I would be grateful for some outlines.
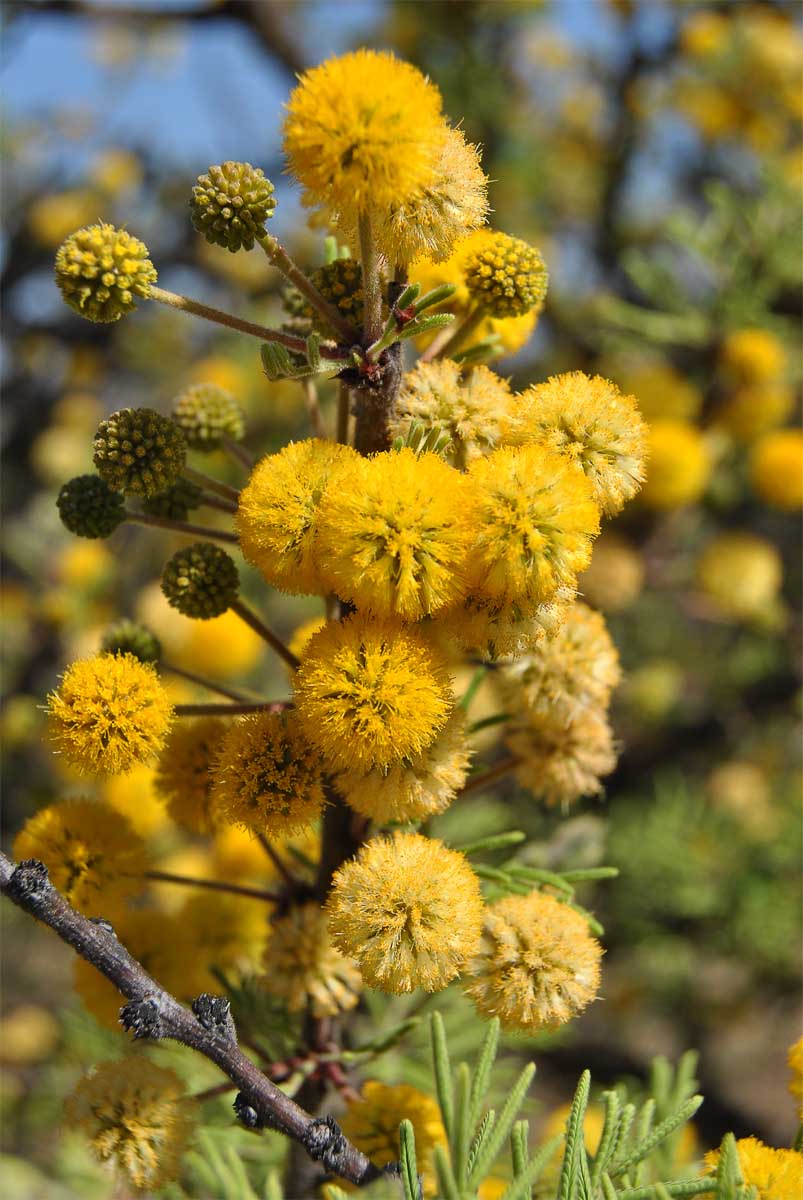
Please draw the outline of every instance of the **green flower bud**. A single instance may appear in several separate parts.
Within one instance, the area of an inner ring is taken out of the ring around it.
[[[186,616],[198,619],[211,619],[224,613],[236,599],[239,591],[239,577],[235,563],[225,551],[211,543],[199,542],[176,553],[164,568],[161,584],[162,591],[170,605]]]
[[[112,490],[102,478],[90,473],[73,478],[62,486],[56,502],[61,521],[70,532],[81,537],[97,539],[109,537],[125,519],[125,510],[123,498],[118,492]]]
[[[134,297],[147,298],[158,276],[145,245],[126,231],[102,222],[77,231],[65,240],[57,252],[55,263],[55,280],[65,302],[80,315],[94,322],[111,323],[136,308]]]
[[[228,161],[221,165],[211,166],[206,174],[198,177],[198,184],[193,187],[190,205],[193,226],[208,242],[222,246],[234,252],[243,247],[248,250],[253,248],[255,238],[265,234],[265,222],[272,216],[276,203],[273,195],[274,187],[261,170],[248,164]]]
[[[503,318],[521,315],[542,305],[547,290],[548,273],[538,250],[524,241],[499,232],[494,232],[480,243],[464,262],[464,278],[470,297],[479,308],[493,318]]]
[[[173,418],[183,431],[188,445],[192,449],[207,451],[217,449],[224,438],[239,442],[245,434],[245,421],[243,412],[232,394],[219,386],[209,383],[201,383],[187,388],[175,399],[173,407]]]
[[[156,663],[161,656],[161,645],[157,637],[145,626],[125,618],[118,621],[108,628],[102,637],[100,649],[102,653],[119,654],[131,654],[142,663]]]
[[[203,492],[201,488],[190,480],[179,477],[167,490],[144,500],[142,506],[144,512],[150,515],[167,518],[179,521],[184,521],[192,510],[200,505]]]
[[[322,295],[341,312],[346,319],[359,327],[363,321],[363,301],[362,274],[360,265],[356,260],[348,258],[338,258],[314,271],[310,277],[311,281]],[[329,330],[318,313],[307,304],[302,314],[312,319],[314,324],[325,332]]]
[[[182,431],[175,422],[148,408],[118,410],[99,425],[94,442],[94,463],[103,479],[116,491],[149,497],[163,493],[171,486],[185,465],[186,442]]]

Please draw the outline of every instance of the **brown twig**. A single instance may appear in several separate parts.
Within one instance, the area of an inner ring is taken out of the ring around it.
[[[293,875],[281,857],[264,834],[258,833],[257,838],[274,866],[287,885],[295,891],[298,881]]]
[[[208,716],[235,716],[258,712],[280,712],[293,706],[290,701],[268,701],[269,702],[215,703],[181,704],[174,706],[174,714],[179,717]]]
[[[261,637],[265,640],[278,655],[294,670],[300,665],[300,661],[263,622],[254,612],[238,599],[229,606],[232,610]]]
[[[463,786],[458,795],[462,795],[468,792],[477,790],[503,777],[515,768],[521,760],[515,756],[510,756],[481,772],[469,778]]]
[[[278,894],[245,885],[234,884],[219,880],[200,879],[157,870],[150,870],[143,873],[143,878],[157,882],[162,882],[225,892],[277,904],[281,898]]]
[[[163,671],[167,671],[194,684],[224,696],[237,703],[250,704],[255,702],[240,692],[222,683],[208,679],[162,659],[159,664]]]
[[[191,536],[200,537],[211,540],[221,541],[227,544],[238,544],[238,537],[234,533],[143,513],[126,512],[125,522],[151,527],[161,528]]]

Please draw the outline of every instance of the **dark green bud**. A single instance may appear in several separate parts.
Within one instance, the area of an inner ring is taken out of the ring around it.
[[[321,294],[348,320],[356,326],[361,326],[363,322],[363,300],[362,273],[360,265],[356,260],[349,258],[340,258],[312,272],[310,280]],[[315,327],[328,334],[329,330],[322,317],[305,302],[306,306],[303,310],[303,315],[311,319]]]
[[[56,502],[61,521],[70,532],[81,537],[97,539],[109,537],[126,518],[123,496],[112,490],[103,479],[96,475],[86,474],[74,478],[62,486]]]
[[[186,443],[183,432],[174,421],[148,408],[128,409],[114,413],[100,424],[94,440],[94,463],[105,482],[115,491],[148,497],[162,494],[173,484],[185,465]]]
[[[201,383],[186,388],[175,400],[173,407],[173,418],[184,433],[188,446],[192,449],[208,451],[218,448],[224,438],[237,442],[243,438],[245,431],[245,421],[243,411],[231,393],[215,384]]]
[[[118,621],[107,629],[101,640],[101,652],[115,654],[131,654],[143,663],[155,663],[161,658],[161,645],[157,637],[146,627],[126,618]]]
[[[150,515],[168,518],[172,520],[184,521],[192,510],[201,504],[203,492],[199,486],[187,479],[180,477],[164,492],[148,498],[143,501],[142,507],[144,512]]]
[[[162,591],[170,605],[186,616],[198,619],[209,619],[219,616],[227,610],[236,599],[239,591],[239,577],[235,563],[225,551],[211,543],[199,542],[175,554],[164,568],[161,584]]]
[[[205,175],[199,176],[190,200],[191,215],[194,228],[205,237],[208,242],[222,246],[234,252],[243,247],[248,250],[253,248],[255,239],[265,234],[265,223],[272,216],[275,206],[274,187],[261,170],[248,163],[229,162],[210,167]]]

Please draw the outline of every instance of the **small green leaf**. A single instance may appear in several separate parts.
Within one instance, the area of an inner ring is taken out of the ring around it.
[[[440,1191],[443,1200],[461,1200],[460,1192],[445,1148],[441,1145],[435,1145],[433,1154],[433,1158]]]
[[[617,1162],[610,1173],[619,1174],[644,1158],[668,1136],[691,1119],[703,1102],[703,1096],[697,1095],[690,1098],[673,1113],[652,1130],[647,1137],[637,1143],[633,1150]]]
[[[526,1119],[515,1122],[511,1135],[511,1150],[512,1166],[514,1178],[524,1176],[528,1160],[529,1123]]]
[[[489,1023],[477,1060],[472,1081],[470,1097],[470,1122],[472,1129],[476,1127],[487,1091],[490,1074],[497,1053],[500,1030],[500,1023],[498,1018],[493,1018]]]
[[[461,1190],[465,1187],[467,1174],[469,1152],[472,1129],[470,1096],[471,1088],[471,1078],[468,1064],[463,1062],[458,1065],[456,1074],[455,1099],[455,1114],[453,1136],[450,1140],[451,1154],[455,1177]]]
[[[416,1156],[414,1128],[410,1120],[406,1119],[401,1122],[399,1131],[400,1149],[400,1161],[401,1177],[405,1195],[405,1200],[419,1200],[420,1190]]]
[[[526,833],[516,830],[503,833],[495,834],[453,847],[466,855],[472,855],[476,853],[493,851],[519,844],[527,840]]]
[[[447,1137],[451,1139],[454,1122],[454,1099],[450,1063],[443,1020],[439,1012],[434,1012],[430,1018],[430,1037],[437,1096]]]
[[[426,309],[442,303],[451,298],[457,290],[455,285],[449,284],[442,284],[423,295],[416,303],[416,317]]]
[[[572,1200],[576,1194],[578,1178],[580,1174],[579,1161],[580,1150],[584,1152],[584,1136],[583,1125],[588,1103],[591,1079],[590,1073],[587,1069],[581,1076],[573,1100],[566,1128],[566,1145],[558,1189],[559,1200]]]
[[[543,1144],[527,1163],[522,1174],[517,1177],[503,1194],[502,1200],[529,1200],[533,1185],[538,1179],[562,1141],[562,1135],[556,1135]]]
[[[509,1135],[536,1070],[535,1064],[529,1063],[522,1071],[510,1092],[491,1134],[486,1138],[484,1146],[478,1154],[468,1181],[470,1187],[476,1187],[493,1165],[504,1143]]]

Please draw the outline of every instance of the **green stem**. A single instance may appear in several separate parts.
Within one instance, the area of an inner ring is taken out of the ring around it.
[[[261,341],[272,341],[283,345],[289,349],[302,354],[306,354],[306,344],[304,339],[242,319],[184,296],[156,286],[151,286],[148,298],[215,323],[257,338]],[[332,351],[330,356],[337,357],[336,352]]]
[[[234,612],[260,636],[264,639],[279,656],[294,670],[300,665],[300,661],[272,632],[253,611],[244,604],[241,600],[237,599],[230,605],[230,609]]]
[[[187,478],[198,485],[230,501],[236,505],[239,499],[239,491],[191,467],[185,465],[181,473]]]
[[[369,346],[380,338],[382,330],[381,313],[382,301],[378,262],[370,215],[366,212],[361,212],[358,219],[358,224],[362,270],[364,305],[364,341]]]
[[[236,534],[189,523],[142,513],[126,512],[125,522],[166,529],[188,535],[224,542],[228,544],[238,544],[238,538]]]
[[[282,245],[275,237],[267,233],[262,237],[257,239],[261,247],[272,264],[276,266],[293,286],[297,288],[319,314],[325,319],[332,329],[347,346],[353,346],[358,340],[358,332],[342,315],[319,291],[302,271],[298,268]]]

